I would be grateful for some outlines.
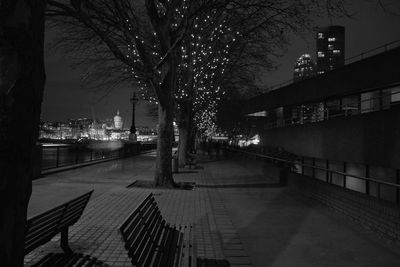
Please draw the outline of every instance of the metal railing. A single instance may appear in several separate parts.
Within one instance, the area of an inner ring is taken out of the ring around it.
[[[96,151],[71,145],[54,145],[50,146],[42,146],[42,170],[46,170],[85,163],[107,159],[117,158],[122,157],[122,151],[121,149],[114,151]]]
[[[317,178],[316,171],[321,171],[325,173],[325,180],[318,179],[335,186],[340,186],[347,189],[368,195],[369,196],[375,197],[379,200],[389,201],[400,205],[400,171],[396,169],[396,183],[393,183],[366,176],[369,176],[369,165],[365,165],[365,171],[368,175],[365,176],[357,175],[346,172],[346,167],[349,163],[342,162],[344,171],[333,170],[329,168],[329,160],[325,160],[327,167],[316,166],[316,158],[299,157],[297,160],[289,160],[269,155],[261,154],[230,147],[226,147],[225,149],[233,152],[245,154],[258,159],[267,160],[274,163],[279,162],[285,163],[299,167],[301,167],[301,170],[292,170],[293,172],[307,176],[308,176],[305,171],[307,167],[312,170],[310,176],[315,179]],[[363,190],[355,190],[349,186],[349,179],[356,179],[364,182],[364,186]],[[394,191],[394,195],[393,199],[383,198],[382,195],[382,188],[384,187],[392,188]],[[335,176],[343,177],[341,184],[333,183]],[[312,160],[312,164],[305,163],[305,159]],[[373,194],[372,186],[375,185],[375,194]]]
[[[155,144],[144,144],[142,145],[136,144],[129,146],[123,146],[117,149],[91,149],[87,147],[79,145],[64,145],[56,144],[54,145],[43,145],[41,153],[41,170],[47,170],[64,167],[82,164],[99,161],[106,160],[116,159],[138,154],[141,151],[149,150],[155,148]]]
[[[263,129],[269,129],[297,125],[319,122],[335,118],[353,116],[378,111],[386,110],[392,107],[400,104],[400,84],[395,84],[388,88],[366,91],[355,94],[348,95],[344,95],[340,97],[309,103],[293,106],[280,107],[282,114],[290,114],[290,117],[283,117],[279,118],[277,115],[277,110],[269,110],[267,114],[273,114],[274,121],[268,121],[269,116],[249,116],[247,117],[259,120],[263,123]],[[336,102],[339,104],[334,104]]]

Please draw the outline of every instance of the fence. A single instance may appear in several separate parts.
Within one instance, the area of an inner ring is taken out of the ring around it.
[[[400,204],[400,170],[367,165],[335,161],[331,161],[324,159],[319,159],[307,157],[298,157],[294,160],[290,160],[266,154],[261,154],[229,147],[226,148],[227,152],[240,153],[256,159],[265,160],[274,163],[283,163],[288,164],[294,167],[291,171],[323,181],[334,186],[339,186],[350,190],[359,192],[378,199]],[[372,178],[376,174],[385,174],[388,175],[381,178]],[[390,182],[382,180],[390,178],[396,182]]]
[[[138,154],[142,151],[144,151],[157,148],[155,144],[144,144],[137,143],[133,144],[125,144],[115,148],[92,148],[81,145],[58,144],[50,145],[41,145],[41,170],[47,170],[64,167],[88,163],[105,160],[116,159]]]

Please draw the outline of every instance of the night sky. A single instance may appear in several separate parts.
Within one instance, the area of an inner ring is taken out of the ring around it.
[[[118,109],[125,122],[125,127],[129,128],[131,121],[131,105],[129,101],[133,89],[128,86],[116,89],[110,92],[91,89],[82,87],[80,75],[84,72],[79,69],[74,69],[70,67],[72,60],[62,55],[53,52],[45,54],[47,79],[42,108],[42,120],[47,121],[65,121],[69,118],[93,117],[101,119],[112,118],[116,113]],[[350,11],[355,12],[354,18],[348,19],[319,20],[316,26],[343,25],[346,29],[346,58],[353,56],[382,45],[400,39],[400,16],[389,15],[375,6],[374,1],[363,1],[359,0],[350,7]],[[291,79],[293,74],[293,67],[296,60],[302,53],[309,53],[315,61],[315,35],[310,33],[301,37],[294,36],[291,45],[281,58],[277,59],[279,67],[277,71],[260,73],[260,81],[267,87]],[[156,121],[146,115],[145,102],[141,100],[137,107],[136,126],[155,126]]]

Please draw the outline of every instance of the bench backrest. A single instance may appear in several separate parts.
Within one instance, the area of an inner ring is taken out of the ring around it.
[[[127,218],[123,224],[119,228],[119,230],[125,243],[125,247],[128,252],[128,256],[132,259],[132,264],[140,266],[172,266],[177,260],[177,245],[182,238],[182,233],[175,228],[168,225],[162,217],[156,202],[152,194],[150,194]]]
[[[24,247],[25,251],[25,255],[41,245],[46,243],[65,228],[72,225],[78,221],[82,214],[93,192],[93,190],[70,201],[27,220],[25,228],[25,243]]]

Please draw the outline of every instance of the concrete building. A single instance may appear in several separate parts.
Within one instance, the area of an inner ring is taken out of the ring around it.
[[[329,26],[327,27],[319,28],[317,32],[316,40],[317,66],[317,70],[318,74],[322,74],[337,68],[344,66],[345,56],[345,28],[341,26]]]
[[[396,182],[396,171],[400,163],[400,70],[397,65],[400,60],[400,47],[393,49],[347,65],[339,69],[302,81],[285,86],[280,89],[255,97],[243,104],[243,113],[247,115],[248,127],[260,135],[261,145],[271,147],[281,147],[287,151],[311,159],[310,163],[317,161],[341,162],[346,165],[337,168],[342,171],[351,169],[353,173],[363,176],[375,173],[377,177],[392,183]],[[364,190],[363,181],[355,179],[347,182],[359,190]],[[393,191],[386,197],[391,199],[395,198]]]

